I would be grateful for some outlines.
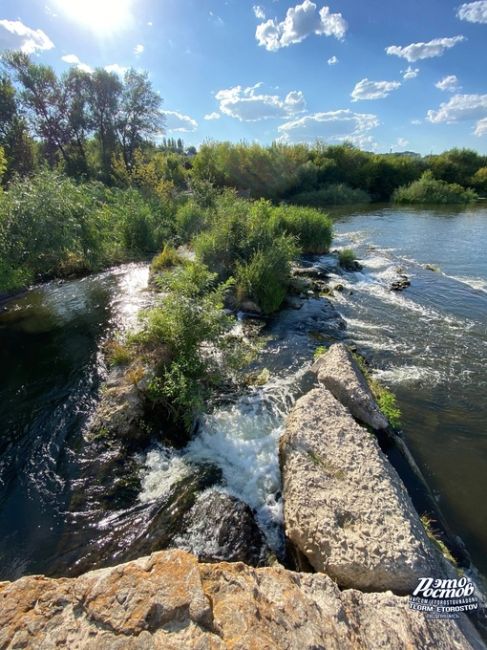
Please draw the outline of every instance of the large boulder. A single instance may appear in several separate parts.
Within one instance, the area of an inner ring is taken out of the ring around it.
[[[433,648],[437,650],[480,650],[484,647],[474,628],[464,616],[458,620],[430,620],[422,614],[409,609],[407,599],[389,594],[363,594],[354,590],[340,591],[330,578],[324,575],[294,573],[279,567],[254,569],[241,563],[199,564],[194,556],[181,551],[164,551],[123,565],[91,572],[74,579],[52,579],[40,576],[25,577],[13,583],[0,583],[0,648],[7,650],[18,648],[40,649],[63,648],[90,650],[205,650],[242,650],[266,648],[274,650],[315,650],[319,648],[334,650],[388,650],[392,648]]]
[[[298,400],[288,419],[280,445],[286,535],[307,558],[315,570],[329,574],[342,587],[380,591],[391,590],[397,593],[411,593],[420,577],[438,574],[437,557],[401,480],[380,449],[375,437],[354,420],[347,409],[324,387],[313,390]]]
[[[256,522],[252,511],[248,505],[235,497],[213,488],[204,492],[199,496],[191,509],[184,517],[182,528],[182,532],[173,539],[173,543],[176,547],[190,552],[196,555],[200,561],[209,562],[223,561],[232,562],[240,561],[255,566],[264,564],[270,552]]]
[[[334,343],[327,352],[319,357],[311,369],[317,374],[318,381],[326,386],[337,399],[348,408],[355,418],[377,430],[388,428],[388,420],[380,410],[362,373],[349,349],[343,343]]]

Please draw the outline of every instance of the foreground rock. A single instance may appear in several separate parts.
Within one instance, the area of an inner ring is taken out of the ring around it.
[[[355,422],[349,411],[323,387],[311,391],[298,401],[288,419],[285,433],[281,439],[280,449],[283,480],[284,514],[286,535],[307,558],[316,571],[328,573],[340,586],[379,591],[391,590],[397,593],[411,593],[419,577],[444,574],[437,565],[436,555],[401,480],[380,449],[374,436]]]
[[[381,412],[362,373],[357,364],[352,354],[344,344],[336,343],[329,348],[327,352],[318,358],[313,367],[313,371],[316,372],[319,382],[325,385],[335,397],[339,401],[348,408],[354,417],[377,430],[385,429],[389,426],[387,419]]]
[[[468,620],[427,620],[424,615],[408,609],[407,599],[389,594],[363,594],[354,590],[341,592],[326,575],[293,573],[280,568],[254,569],[242,564],[198,564],[196,558],[181,551],[165,551],[127,564],[88,573],[75,579],[51,579],[39,576],[23,578],[13,583],[0,583],[0,645],[2,649],[25,648],[63,648],[97,650],[167,649],[232,650],[266,649],[311,650],[322,648],[337,650],[370,650],[398,648],[433,648],[437,650],[476,650],[484,647]]]

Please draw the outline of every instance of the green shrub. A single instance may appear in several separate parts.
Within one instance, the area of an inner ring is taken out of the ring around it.
[[[357,260],[355,252],[351,249],[341,249],[338,253],[340,266],[347,270],[355,270],[357,266]]]
[[[207,217],[206,210],[199,205],[194,201],[189,201],[179,207],[176,214],[175,221],[176,234],[185,242],[189,242],[193,237],[204,229]]]
[[[181,264],[183,260],[182,258],[176,250],[176,249],[168,244],[165,244],[163,250],[155,257],[153,259],[151,263],[151,272],[158,273]]]
[[[287,292],[290,274],[290,262],[296,255],[298,251],[293,239],[286,235],[282,235],[274,241],[274,246],[261,250],[257,250],[247,263],[241,263],[237,265],[236,276],[237,295],[239,299],[250,298],[256,302],[265,314],[272,313],[279,308]]]
[[[205,295],[216,288],[217,273],[211,273],[205,265],[198,261],[187,261],[185,264],[174,268],[158,277],[156,281],[160,289],[165,292],[172,292],[177,295],[192,298]],[[226,284],[218,288],[218,291],[222,291]]]
[[[125,345],[119,341],[113,340],[106,343],[104,348],[105,352],[105,356],[109,365],[118,366],[127,365],[133,359],[133,353],[126,344]]]
[[[435,179],[431,171],[425,171],[420,179],[407,186],[399,187],[393,194],[392,200],[397,203],[424,204],[464,204],[477,200],[478,196],[474,190],[467,188],[467,189],[456,183],[448,183],[442,180]]]
[[[289,205],[271,209],[271,220],[275,229],[279,232],[284,232],[293,235],[304,253],[324,253],[328,251],[332,240],[332,223],[328,216],[317,210],[311,208]]]
[[[369,203],[371,199],[369,194],[365,191],[361,189],[355,189],[343,183],[324,185],[320,189],[303,192],[293,195],[290,199],[291,202],[299,205],[305,205],[317,208],[323,207],[329,205],[341,205],[348,204]]]

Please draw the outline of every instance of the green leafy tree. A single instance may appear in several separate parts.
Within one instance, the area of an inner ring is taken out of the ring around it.
[[[117,130],[121,146],[123,158],[127,169],[131,168],[136,150],[146,140],[161,132],[163,125],[163,118],[160,108],[162,100],[159,95],[153,89],[147,73],[142,73],[130,68],[125,74],[120,99],[117,123]]]

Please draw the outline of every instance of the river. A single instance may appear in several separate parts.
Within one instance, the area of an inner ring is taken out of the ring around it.
[[[247,502],[253,509],[269,543],[277,553],[282,546],[282,508],[277,446],[285,415],[309,379],[305,372],[317,345],[345,338],[365,353],[376,375],[396,392],[403,415],[404,438],[430,486],[452,531],[464,541],[475,565],[487,575],[487,507],[485,500],[487,477],[486,387],[487,381],[487,265],[485,254],[487,211],[483,209],[459,210],[419,210],[369,206],[365,209],[335,212],[335,246],[354,247],[364,267],[361,272],[343,274],[331,280],[344,286],[328,300],[308,299],[300,310],[286,309],[269,322],[264,331],[269,340],[257,366],[269,369],[271,377],[265,386],[250,389],[238,398],[215,405],[206,414],[193,441],[184,450],[170,450],[157,443],[130,457],[130,470],[137,475],[136,489],[129,503],[103,501],[90,474],[98,470],[100,459],[84,437],[84,428],[106,373],[100,347],[112,331],[134,326],[138,309],[148,304],[147,265],[129,265],[84,279],[44,285],[6,303],[0,315],[0,360],[2,371],[0,387],[0,579],[13,579],[25,573],[67,573],[68,561],[82,568],[128,558],[140,548],[140,529],[152,525],[163,509],[170,510],[176,490],[196,468],[210,462],[220,473],[211,479]],[[411,286],[399,294],[387,288],[401,271],[411,278]],[[426,263],[436,266],[436,271],[425,268]],[[89,544],[97,548],[95,558]],[[58,563],[64,553],[65,564]]]

